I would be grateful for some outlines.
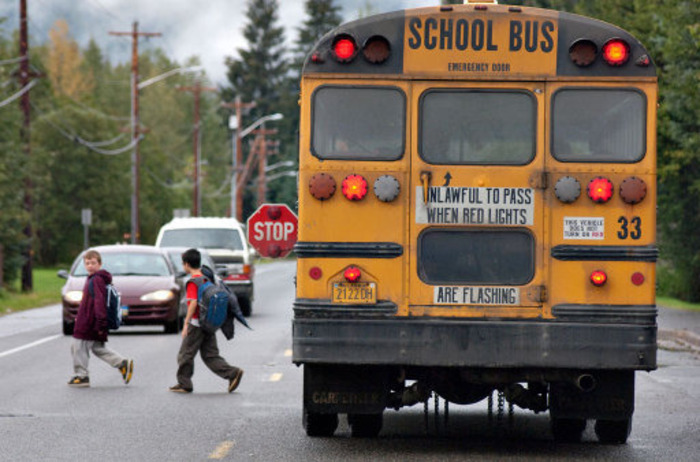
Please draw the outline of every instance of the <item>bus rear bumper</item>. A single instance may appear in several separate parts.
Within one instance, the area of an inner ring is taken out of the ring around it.
[[[325,318],[296,316],[293,322],[293,362],[298,363],[419,366],[438,367],[602,369],[651,370],[656,369],[657,329],[655,322],[645,325],[617,323],[553,321],[434,319],[399,318]]]

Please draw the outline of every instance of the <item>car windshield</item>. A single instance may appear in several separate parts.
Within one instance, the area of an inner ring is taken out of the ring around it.
[[[132,253],[102,253],[102,268],[108,271],[114,276],[167,276],[171,275],[170,269],[163,255],[139,253]],[[79,262],[73,273],[74,276],[81,277],[87,276],[87,272],[85,268],[83,259],[81,257]]]
[[[164,232],[160,243],[160,247],[164,247],[213,248],[222,248],[234,250],[245,250],[240,235],[237,229],[213,229],[194,228],[190,229],[182,229],[168,230]]]

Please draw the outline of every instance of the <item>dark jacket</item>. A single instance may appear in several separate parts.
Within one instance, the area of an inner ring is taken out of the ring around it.
[[[73,337],[79,339],[106,342],[108,334],[106,304],[106,285],[112,282],[112,277],[110,273],[102,269],[88,277],[83,288],[83,294],[75,322]],[[94,296],[90,294],[89,286],[91,280],[92,282]]]

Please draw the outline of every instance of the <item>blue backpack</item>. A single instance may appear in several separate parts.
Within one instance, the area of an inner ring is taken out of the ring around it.
[[[106,302],[105,304],[106,308],[108,329],[112,330],[116,330],[122,325],[122,315],[120,295],[112,284],[106,284]],[[89,293],[93,298],[94,296],[93,280],[90,279],[88,287]]]
[[[228,310],[229,300],[229,292],[224,288],[214,283],[205,277],[197,277],[190,280],[198,286],[198,292],[199,320],[200,328],[209,333],[213,333],[220,328],[226,319]]]

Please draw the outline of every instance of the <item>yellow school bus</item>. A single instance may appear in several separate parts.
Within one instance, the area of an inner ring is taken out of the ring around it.
[[[590,419],[600,442],[625,443],[629,435],[633,416],[635,372],[656,369],[655,245],[657,76],[652,60],[639,40],[614,25],[577,15],[541,9],[473,2],[462,5],[427,7],[373,16],[342,25],[321,38],[306,60],[302,75],[299,170],[299,240],[293,327],[293,361],[304,366],[304,426],[309,436],[330,436],[336,431],[339,414],[346,414],[353,436],[378,436],[384,410],[424,402],[431,393],[457,405],[476,403],[497,392],[512,405],[537,412],[549,411],[554,440],[578,441]]]

